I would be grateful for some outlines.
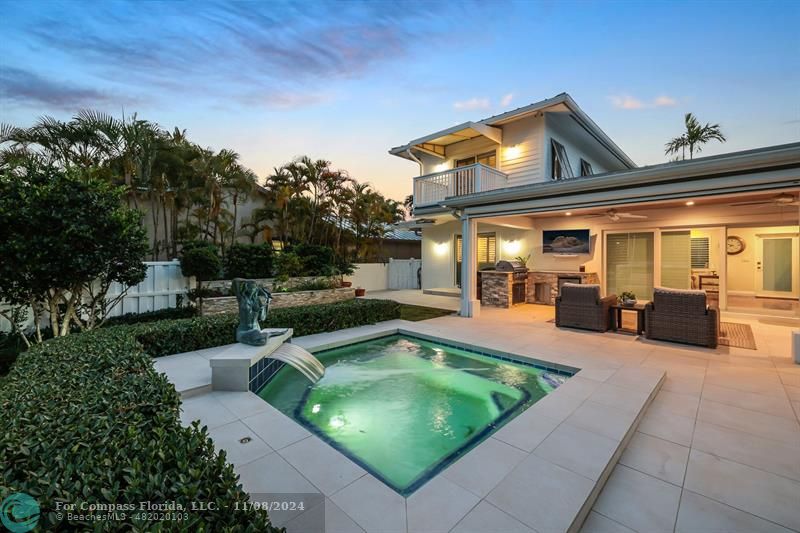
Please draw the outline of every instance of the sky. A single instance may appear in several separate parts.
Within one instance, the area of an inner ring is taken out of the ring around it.
[[[170,1],[0,1],[0,122],[28,127],[44,114],[67,120],[82,108],[143,117],[168,129],[185,128],[190,139],[205,147],[233,149],[263,179],[275,168],[301,154],[328,161],[398,201],[409,193],[418,165],[388,154],[387,149],[456,124],[482,118],[567,92],[638,165],[665,163],[664,143],[683,131],[683,114],[691,111],[703,122],[719,123],[729,141],[705,146],[701,156],[800,141],[800,1],[707,2],[611,1],[362,2]]]

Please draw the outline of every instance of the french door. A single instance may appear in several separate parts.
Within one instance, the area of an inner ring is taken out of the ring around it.
[[[798,277],[798,234],[757,234],[756,239],[756,254],[755,283],[756,295],[762,297],[797,298],[799,294]]]
[[[496,233],[479,233],[477,245],[477,260],[476,269],[479,270],[494,266],[496,261]],[[462,246],[462,235],[456,235],[455,277],[457,286],[461,287]]]

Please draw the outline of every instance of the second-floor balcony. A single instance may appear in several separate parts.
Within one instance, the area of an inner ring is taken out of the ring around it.
[[[440,172],[425,175],[414,178],[414,207],[422,207],[436,205],[448,197],[468,195],[507,187],[507,174],[491,167],[478,163],[472,165],[460,167]]]

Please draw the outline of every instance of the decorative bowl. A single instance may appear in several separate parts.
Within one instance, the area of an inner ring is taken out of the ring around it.
[[[632,306],[636,304],[636,300],[634,299],[623,299],[622,301],[622,305],[627,306]]]

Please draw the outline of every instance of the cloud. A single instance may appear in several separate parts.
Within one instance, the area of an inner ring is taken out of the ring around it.
[[[308,107],[333,100],[333,95],[329,93],[316,93],[281,91],[272,92],[266,91],[262,93],[254,93],[237,98],[238,101],[246,105],[259,105],[278,110],[287,110]]]
[[[615,107],[622,109],[630,110],[641,109],[645,107],[645,105],[642,101],[630,96],[625,95],[621,96],[612,96],[611,99],[612,102]]]
[[[672,107],[677,105],[677,100],[673,98],[668,96],[663,95],[656,98],[653,103],[657,107]]]
[[[490,109],[490,102],[488,98],[478,98],[474,97],[468,100],[454,102],[453,106],[456,110],[460,111],[481,110]]]
[[[627,110],[637,110],[658,107],[672,107],[678,104],[677,99],[666,95],[662,95],[655,98],[651,101],[645,101],[629,95],[614,95],[609,98],[615,108]]]
[[[53,80],[42,76],[36,73],[15,67],[3,67],[0,71],[0,94],[5,100],[19,104],[37,106],[69,111],[74,111],[86,107],[95,107],[112,103],[136,103],[136,99],[119,95],[113,96],[106,92],[66,82]]]
[[[511,93],[509,93],[502,97],[502,98],[500,102],[501,106],[508,106],[511,104],[514,95]]]
[[[449,5],[443,2],[390,4],[386,3],[324,2],[309,4],[302,2],[197,3],[187,12],[185,2],[149,2],[145,18],[139,2],[96,3],[90,11],[75,3],[48,4],[48,9],[31,9],[21,21],[6,28],[21,50],[57,55],[72,79],[92,79],[158,97],[170,95],[184,99],[188,95],[225,102],[246,100],[267,106],[300,106],[316,104],[319,92],[328,91],[337,80],[357,79],[413,56],[417,50],[446,45],[457,30],[440,22]],[[478,11],[485,9],[479,2],[460,4],[465,20],[479,20]],[[32,108],[40,102],[37,96],[18,90],[20,102],[27,96]],[[84,101],[92,96],[89,88],[83,97]],[[253,99],[252,94],[262,94],[266,97]],[[118,28],[136,28],[122,33]]]

